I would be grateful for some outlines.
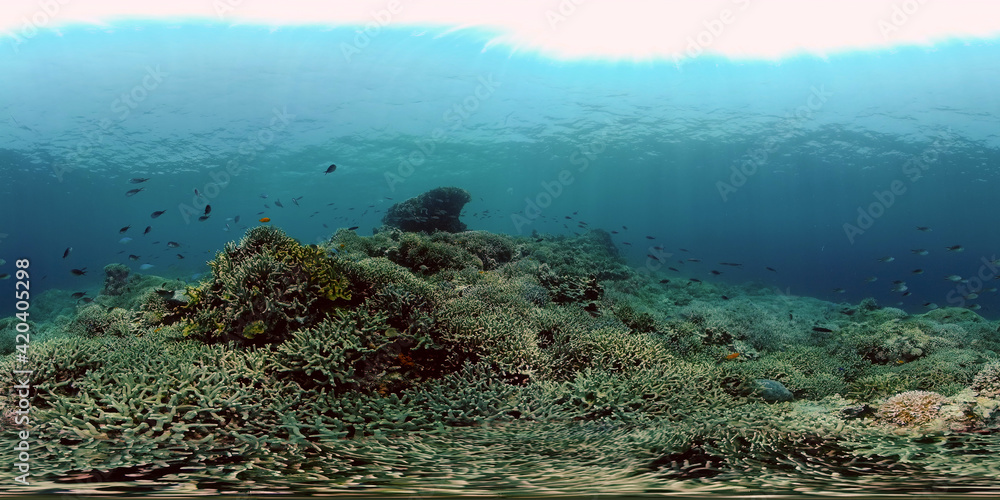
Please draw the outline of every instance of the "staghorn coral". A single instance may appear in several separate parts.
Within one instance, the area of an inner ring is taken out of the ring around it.
[[[269,225],[250,229],[238,245],[230,243],[209,264],[212,270],[211,279],[186,291],[192,300],[184,306],[182,317],[187,323],[185,333],[209,342],[231,340],[244,344],[264,344],[284,341],[290,330],[313,327],[333,312],[337,300],[350,300],[347,280],[342,276],[333,259],[325,250],[314,245],[305,246]]]

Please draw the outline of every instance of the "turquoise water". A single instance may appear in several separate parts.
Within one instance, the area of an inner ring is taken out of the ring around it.
[[[752,353],[726,340],[712,344],[690,359],[713,369],[785,354],[797,340],[820,353],[831,333],[884,332],[907,315],[858,305],[866,297],[914,315],[947,306],[971,309],[988,320],[1000,319],[1000,234],[993,227],[1000,155],[997,40],[977,40],[769,60],[698,59],[625,61],[563,60],[489,44],[495,32],[424,27],[387,28],[360,44],[357,28],[223,26],[214,24],[144,22],[103,28],[73,26],[0,45],[0,200],[0,273],[14,274],[15,259],[30,259],[33,294],[51,290],[99,295],[108,263],[194,285],[210,274],[208,260],[263,220],[303,243],[327,243],[341,227],[372,236],[389,206],[437,187],[457,185],[472,195],[461,216],[469,229],[535,238],[541,256],[562,239],[597,229],[606,230],[632,272],[675,281],[659,296],[645,288],[628,326],[639,332],[638,312],[654,311],[658,327],[733,321],[746,311],[756,314],[752,333],[796,323]],[[430,499],[436,474],[446,494],[512,493],[518,481],[496,482],[513,471],[533,477],[531,494],[584,491],[598,459],[578,468],[563,454],[551,470],[523,463],[513,436],[535,424],[585,450],[605,432],[634,446],[648,441],[669,451],[672,437],[645,435],[641,419],[606,428],[590,421],[566,431],[540,419],[527,423],[508,414],[510,427],[462,430],[446,438],[414,438],[410,476],[398,478],[392,464],[364,461],[404,445],[380,435],[370,443],[328,441],[321,460],[288,465],[279,458],[258,468],[218,462],[234,476],[214,484],[215,469],[170,470],[170,479],[188,472],[199,486],[250,495],[282,472],[313,494],[373,488]],[[824,493],[825,480],[844,489],[884,486],[886,492],[971,492],[996,488],[973,457],[996,449],[994,442],[972,433],[914,441],[936,469],[925,478],[898,456],[880,462],[883,443],[862,431],[845,435],[830,466],[816,459],[835,444],[809,442],[794,425],[758,463],[746,449],[726,469],[715,462],[731,448],[670,454],[635,466],[641,481],[608,469],[600,484],[649,493]],[[859,369],[837,360],[818,383],[809,372],[797,388],[779,372],[749,373],[783,380],[796,394],[795,415],[823,419],[844,409],[823,397],[846,394],[869,368],[917,377],[909,363],[962,350],[962,375],[930,387],[956,399],[983,365],[997,359],[991,343],[997,325],[957,313],[906,318],[946,340],[900,345]],[[755,429],[771,415],[752,402],[745,421],[719,410],[709,428]],[[358,254],[392,245],[385,236],[366,247],[342,232],[335,241]],[[370,484],[323,461],[340,453],[361,474],[376,471]],[[916,384],[858,397],[863,402],[922,387]],[[997,421],[980,401],[981,428],[995,433]],[[716,485],[689,468],[688,460],[723,478]],[[606,284],[616,309],[629,285]],[[506,443],[501,467],[488,453],[496,441]],[[33,321],[55,320],[51,297]],[[14,300],[0,300],[0,317],[15,313]],[[708,284],[705,293],[679,284],[693,278]],[[485,268],[467,279],[497,284]],[[43,483],[41,492],[61,492],[65,484]],[[696,309],[700,300],[719,311],[718,317]],[[815,358],[788,354],[788,367]],[[77,471],[81,482],[97,482],[92,471]],[[962,337],[983,340],[982,345],[955,345]],[[429,449],[447,455],[445,471]],[[799,445],[810,451],[782,460]],[[161,331],[150,321],[143,335]],[[464,463],[465,444],[476,459]],[[966,489],[948,489],[966,478]],[[63,311],[79,306],[67,298]],[[532,457],[551,453],[542,445]],[[822,384],[844,382],[838,391]]]
[[[138,255],[132,266],[148,263],[181,277],[205,271],[204,260],[248,223],[267,215],[297,239],[313,241],[340,227],[357,225],[367,234],[390,203],[441,185],[460,185],[471,192],[470,228],[509,233],[569,233],[578,227],[564,216],[619,233],[615,238],[638,266],[644,265],[652,235],[668,254],[684,247],[703,262],[736,261],[745,266],[721,276],[736,283],[756,280],[794,294],[855,302],[869,296],[917,313],[925,303],[958,305],[945,275],[971,276],[996,253],[998,238],[989,223],[997,175],[995,40],[768,61],[735,61],[713,58],[655,62],[555,61],[529,53],[482,47],[493,34],[468,31],[437,37],[435,29],[385,29],[359,50],[353,28],[266,28],[154,23],[42,32],[0,58],[4,146],[2,150],[4,233],[2,257],[31,256],[47,287],[86,289],[98,282],[69,274],[69,268],[99,269],[111,259]],[[868,212],[872,204],[889,205],[867,230],[850,240],[843,224],[858,224],[860,206]],[[544,201],[565,169],[571,177],[537,219],[519,220],[513,215],[536,215],[526,200]],[[210,197],[211,219],[184,218],[182,204],[196,211],[195,188]],[[908,161],[923,155],[933,160],[918,179],[905,170]],[[980,293],[981,314],[995,316],[997,294]],[[888,203],[873,194],[889,190],[899,180],[905,192]],[[748,161],[751,174],[740,187],[731,169]],[[905,280],[911,295],[890,292],[894,280]],[[183,261],[164,242],[181,242]],[[128,184],[130,177],[150,177],[145,185]],[[339,165],[334,175],[322,174],[329,162]],[[227,164],[239,169],[225,184]],[[128,198],[124,192],[138,186],[146,190]],[[963,253],[946,252],[951,245],[964,245]],[[226,218],[242,217],[226,231]]]

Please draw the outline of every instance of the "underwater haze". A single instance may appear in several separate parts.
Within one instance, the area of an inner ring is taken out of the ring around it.
[[[286,495],[348,494],[426,498],[442,495],[718,495],[996,494],[1000,423],[1000,234],[996,229],[996,192],[1000,184],[1000,37],[970,37],[762,57],[714,53],[706,43],[671,57],[568,56],[500,43],[495,28],[433,24],[253,24],[170,18],[70,24],[0,38],[0,297],[3,464],[9,494]],[[31,396],[15,390],[30,358]],[[30,281],[31,300],[13,298]]]
[[[362,49],[354,47],[355,29],[226,27],[209,25],[137,23],[112,28],[76,27],[39,34],[2,62],[5,126],[2,155],[4,232],[3,259],[30,257],[40,286],[83,290],[100,285],[99,271],[79,278],[70,269],[98,270],[111,261],[153,265],[162,273],[182,278],[201,273],[214,251],[265,215],[296,238],[314,243],[339,227],[357,226],[368,235],[389,205],[442,184],[463,186],[473,197],[466,210],[470,228],[513,234],[579,232],[578,219],[592,227],[620,231],[614,238],[634,266],[647,267],[650,246],[662,246],[662,260],[701,258],[702,265],[685,265],[685,276],[706,277],[715,261],[735,261],[744,265],[717,278],[732,283],[755,281],[788,293],[853,303],[867,297],[916,313],[928,304],[982,307],[980,314],[995,318],[997,267],[983,263],[997,259],[998,237],[989,224],[997,171],[995,39],[760,62],[707,58],[639,62],[550,60],[534,54],[482,49],[488,34],[471,31],[437,37],[432,29],[386,29]],[[979,279],[958,290],[950,275]],[[909,294],[892,292],[896,280],[906,282]],[[197,221],[206,203],[213,208],[210,220]],[[331,162],[339,166],[332,175],[322,173]],[[151,178],[145,184],[129,184],[133,177]],[[978,289],[975,303],[961,298]]]

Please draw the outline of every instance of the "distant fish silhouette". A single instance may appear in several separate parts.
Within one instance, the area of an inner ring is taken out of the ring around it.
[[[73,250],[72,247],[67,247],[65,250],[62,258],[64,259],[67,258],[72,251]]]
[[[335,171],[337,167],[335,164],[332,164],[326,169],[325,174],[327,174],[331,173]]]
[[[156,211],[151,214],[151,218],[157,218],[163,214],[167,210],[163,210],[161,211]]]
[[[133,184],[137,184],[145,182],[151,179],[147,178],[132,178],[128,181]]]

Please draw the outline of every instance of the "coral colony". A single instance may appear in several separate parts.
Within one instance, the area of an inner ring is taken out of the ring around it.
[[[439,188],[391,207],[380,230],[368,237],[342,228],[320,245],[304,245],[271,225],[256,226],[214,256],[210,275],[196,284],[131,273],[121,264],[108,264],[101,294],[61,306],[58,290],[36,300],[50,323],[31,323],[35,334],[31,422],[46,443],[34,451],[31,480],[126,483],[135,491],[151,491],[190,481],[217,492],[253,492],[291,486],[299,493],[446,491],[476,494],[508,488],[522,492],[779,491],[789,483],[804,492],[878,484],[904,487],[911,476],[961,481],[953,492],[993,487],[1000,446],[1000,341],[995,324],[964,308],[939,308],[916,316],[866,300],[853,307],[759,289],[638,273],[624,263],[607,232],[595,228],[575,237],[537,235],[518,237],[467,230],[457,217],[470,195],[459,188]],[[17,401],[12,393],[3,398],[2,426],[12,427]],[[12,354],[0,360],[5,386],[12,387]]]

